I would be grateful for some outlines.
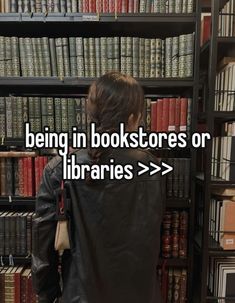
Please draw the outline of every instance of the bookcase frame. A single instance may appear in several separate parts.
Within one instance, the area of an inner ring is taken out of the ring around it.
[[[209,221],[210,203],[213,188],[235,187],[235,181],[227,181],[211,176],[212,156],[212,139],[207,145],[204,155],[204,171],[196,175],[196,183],[201,189],[203,193],[203,198],[202,205],[195,205],[195,214],[202,209],[203,213],[203,227],[200,233],[195,233],[194,241],[194,258],[195,262],[194,267],[194,277],[193,302],[201,303],[210,302],[218,302],[218,298],[211,295],[208,290],[207,283],[208,265],[210,256],[224,257],[229,256],[235,256],[235,251],[231,251],[223,250],[209,235]],[[218,30],[220,10],[229,0],[204,0],[201,8],[203,12],[211,12],[211,39],[202,46],[200,56],[201,64],[200,62],[201,69],[206,67],[207,73],[203,87],[203,99],[206,103],[205,112],[198,116],[198,122],[202,122],[206,123],[207,131],[213,135],[216,123],[221,123],[231,120],[235,121],[235,112],[224,112],[214,111],[215,91],[217,68],[218,61],[224,56],[235,55],[235,37],[218,37]],[[231,302],[235,302],[235,299],[226,298],[223,302],[227,299]]]
[[[201,21],[200,17],[201,9],[201,0],[195,0],[195,9],[193,14],[119,14],[116,16],[112,14],[100,14],[99,21],[87,21],[83,14],[49,14],[46,16],[42,14],[0,14],[0,35],[19,36],[26,37],[49,35],[53,37],[60,36],[78,35],[83,36],[88,34],[92,36],[112,35],[125,36],[129,35],[146,37],[164,37],[195,32],[194,74],[193,78],[170,78],[148,79],[137,79],[143,87],[145,94],[180,94],[184,93],[193,98],[191,113],[191,132],[195,132],[197,123],[197,103],[200,85],[199,78],[200,38],[200,31]],[[0,96],[16,95],[21,96],[63,96],[67,95],[76,97],[80,93],[85,93],[94,79],[88,78],[84,78],[68,77],[61,79],[54,77],[49,78],[43,77],[26,78],[22,77],[0,77]],[[166,260],[166,266],[185,267],[188,269],[188,287],[187,292],[188,302],[192,302],[193,274],[194,239],[195,195],[196,155],[196,150],[190,147],[191,169],[190,181],[191,183],[191,192],[190,199],[166,199],[166,207],[179,209],[185,209],[189,211],[188,256],[186,260],[182,259],[172,259]],[[26,210],[34,207],[35,198],[13,197],[11,204],[8,198],[4,197],[0,197],[0,209],[16,209],[20,207]],[[6,149],[12,146],[23,148],[24,144],[23,140],[16,140],[3,140],[1,148]],[[30,263],[30,257],[24,258],[14,258],[15,264],[26,264]],[[79,24],[79,31],[74,29],[76,24]],[[181,155],[187,153],[189,151],[181,151]],[[4,259],[7,265],[7,257]]]

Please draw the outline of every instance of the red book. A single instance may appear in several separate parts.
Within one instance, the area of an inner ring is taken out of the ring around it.
[[[178,98],[176,99],[175,114],[175,131],[178,132],[179,132],[180,126],[180,111],[181,103],[180,98]]]
[[[134,2],[134,13],[139,13],[139,0],[133,0]]]
[[[83,13],[88,13],[89,11],[89,0],[83,0]]]
[[[117,13],[121,13],[122,9],[122,0],[117,0]]]
[[[188,104],[188,99],[186,98],[181,98],[180,105],[180,131],[182,132],[186,132],[187,128],[187,120]]]
[[[89,13],[95,13],[96,11],[96,0],[89,0]]]
[[[151,131],[156,131],[157,125],[157,102],[155,101],[153,102],[151,102]]]
[[[163,101],[163,106],[162,123],[162,131],[164,132],[168,132],[169,120],[169,98],[164,98]]]
[[[134,0],[129,0],[128,5],[128,13],[134,13]]]
[[[28,163],[27,158],[23,158],[23,196],[28,196]]]
[[[127,13],[128,3],[127,4],[128,0],[122,0],[122,7],[121,12],[123,13]]]
[[[176,103],[176,99],[174,98],[170,98],[169,101],[169,120],[168,131],[170,132],[175,131],[175,117]]]
[[[204,16],[202,21],[201,30],[201,45],[202,45],[210,39],[211,33],[211,16]]]
[[[18,166],[19,182],[19,194],[20,196],[24,196],[24,163],[23,158],[19,158],[18,162]]]
[[[27,195],[31,197],[32,195],[33,197],[33,174],[32,159],[31,157],[27,157],[27,166],[28,172],[27,177],[28,189],[27,193],[28,193]]]
[[[39,179],[40,176],[39,169],[39,157],[35,157],[35,167],[34,165],[35,169],[35,193],[39,192],[38,191],[40,177]]]
[[[158,99],[157,102],[157,127],[156,131],[159,132],[161,132],[163,128],[163,99]]]
[[[109,11],[109,0],[103,0],[103,13],[108,13]]]
[[[44,169],[48,162],[48,157],[46,156],[43,157],[43,162],[44,164],[43,169]]]
[[[44,157],[40,157],[39,160],[39,186],[40,184],[43,173],[44,167],[45,166],[44,163],[45,160]]]
[[[114,13],[115,11],[115,1],[111,0],[109,0],[109,13]]]
[[[15,295],[14,302],[17,303],[21,303],[21,284],[20,282],[21,278],[21,274],[23,271],[23,267],[19,267],[14,274],[14,297]]]
[[[102,7],[102,3],[103,5],[102,0],[96,0],[96,12],[98,13],[102,13],[103,12]]]

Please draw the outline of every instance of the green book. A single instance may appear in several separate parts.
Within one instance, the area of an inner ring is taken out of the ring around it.
[[[182,0],[175,0],[175,13],[182,13]]]
[[[34,103],[35,105],[34,101],[34,97],[29,97],[28,100],[28,120],[30,124],[30,128],[31,132],[35,133],[36,132],[35,129],[35,119],[34,116],[35,116],[34,112],[35,114]],[[44,117],[42,115],[42,121]],[[24,101],[25,103],[25,100]]]
[[[178,77],[179,75],[179,37],[173,37],[172,42],[172,77]]]
[[[36,0],[36,5],[35,3],[36,9],[36,13],[38,13],[42,12],[42,1],[40,0]]]
[[[139,76],[140,78],[144,78],[145,62],[145,39],[143,38],[139,38]]]
[[[16,124],[17,134],[17,138],[24,138],[24,131],[23,108],[23,98],[21,97],[16,97],[16,101],[15,99],[16,105]]]
[[[49,97],[47,98],[46,99],[47,115],[47,124],[49,128],[50,131],[53,132],[55,128],[55,124],[54,109],[54,102],[53,98]]]
[[[16,37],[11,37],[11,41],[12,59],[12,76],[18,77],[19,75],[20,77],[20,66],[19,49],[19,45],[18,38]]]
[[[44,68],[43,56],[42,45],[42,39],[40,38],[36,38],[36,44],[37,54],[39,66],[39,76],[43,77],[45,75]]]
[[[194,61],[193,63],[194,57],[194,34],[195,33],[186,35],[186,49],[185,54],[186,52],[185,65],[185,77],[193,77],[193,69]]]
[[[85,73],[84,58],[83,43],[83,39],[81,37],[77,37],[76,40],[76,47],[77,63],[77,76],[83,78],[81,77],[85,77]]]
[[[27,72],[27,76],[30,77],[34,77],[35,75],[34,68],[33,51],[32,41],[31,38],[25,38],[24,40],[25,46],[26,66]]]
[[[40,97],[41,109],[41,119],[42,131],[44,131],[44,127],[48,126],[47,111],[47,98],[43,97],[41,99]],[[29,101],[30,103],[30,99],[29,97]],[[29,102],[29,106],[30,108],[30,104]]]
[[[182,0],[182,13],[187,13],[187,8],[188,10],[187,6],[188,0]]]
[[[194,9],[194,0],[188,0],[187,5],[187,13],[193,13]]]
[[[70,37],[69,40],[69,50],[70,64],[71,76],[73,77],[77,76],[77,63],[76,46],[76,38],[74,37]]]
[[[166,77],[165,76],[165,40],[162,40],[162,78]]]
[[[24,3],[24,13],[28,13],[30,11],[29,8],[29,0],[24,0],[23,3],[24,1],[23,5]]]
[[[155,77],[158,78],[162,77],[163,64],[162,55],[162,40],[160,39],[156,39],[156,68]]]
[[[65,77],[69,77],[71,75],[70,70],[69,52],[68,38],[62,38],[63,52],[64,69],[64,71]]]
[[[120,46],[121,52],[121,72],[124,74],[128,73],[127,72],[127,37],[121,37],[121,48]]]
[[[106,37],[102,37],[100,38],[101,54],[101,75],[105,74],[107,71],[107,39]]]
[[[72,11],[73,13],[77,13],[78,11],[78,2],[80,2],[76,0],[72,0]]]
[[[78,131],[82,131],[82,116],[81,109],[82,111],[81,104],[81,98],[75,98],[75,105],[74,103],[75,109],[75,122],[78,129]]]
[[[49,38],[50,57],[51,67],[52,76],[55,77],[59,76],[58,75],[57,65],[56,50],[55,39],[53,38]]]
[[[114,54],[113,63],[113,70],[118,71],[120,71],[120,58],[119,41],[119,37],[114,37],[113,40],[113,51],[114,49],[113,56]]]
[[[18,138],[18,128],[17,121],[18,123],[17,118],[17,97],[12,96],[11,98],[12,106],[12,137],[14,138]]]
[[[107,37],[107,71],[112,71],[113,67],[113,63],[114,51],[113,38],[111,37]]]
[[[171,13],[175,13],[175,0],[168,0],[168,12]]]
[[[144,54],[145,62],[145,66],[144,77],[146,78],[150,78],[150,51],[151,53],[150,46],[150,39],[145,39],[145,56]]]
[[[39,77],[40,76],[39,61],[38,57],[39,57],[37,46],[37,40],[36,38],[32,38],[32,42],[33,56],[34,72],[35,77]]]
[[[4,37],[2,36],[0,36],[0,77],[4,77],[5,75],[5,48]]]
[[[35,97],[33,98],[34,108],[34,128],[35,132],[39,132],[43,131],[41,123],[41,106],[40,97]]]
[[[95,56],[96,72],[96,77],[100,77],[101,75],[101,51],[100,42],[100,38],[95,38]]]
[[[172,77],[172,48],[173,38],[171,37],[167,38],[166,37],[165,44],[165,77]]]
[[[68,127],[69,137],[71,140],[72,136],[72,129],[75,125],[76,127],[75,114],[75,110],[74,112],[75,106],[75,100],[73,98],[69,98],[68,101]]]
[[[56,98],[54,99],[55,113],[55,130],[58,134],[59,133],[62,131],[61,126],[62,121],[61,120],[62,113],[61,112],[61,100],[60,98]]]
[[[131,37],[126,37],[126,72],[128,75],[132,75],[133,73],[133,38]]]
[[[30,11],[31,13],[35,13],[36,11],[36,0],[30,0]]]
[[[83,38],[84,54],[84,65],[85,73],[85,77],[91,77],[90,63],[89,48],[89,38]]]
[[[6,110],[5,101],[5,97],[0,97],[0,141],[1,139],[6,137]]]
[[[179,77],[186,77],[186,60],[187,42],[187,35],[180,35],[179,38]]]
[[[6,76],[8,77],[12,76],[13,72],[12,71],[12,53],[11,42],[11,38],[9,37],[5,37],[5,66]]]
[[[138,37],[134,37],[132,41],[133,42],[133,46],[132,50],[133,54],[133,77],[134,77],[138,78],[139,76],[139,39]]]
[[[61,38],[57,38],[55,39],[56,49],[57,66],[58,72],[58,77],[60,78],[64,78],[65,74],[64,68],[63,53],[62,39]]]
[[[49,42],[48,37],[44,37],[41,39],[42,43],[42,54],[43,60],[44,76],[47,77],[51,77],[51,68],[50,55]]]
[[[66,98],[62,98],[61,101],[61,122],[62,120],[61,128],[62,132],[68,132],[68,100]]]
[[[151,39],[150,42],[150,78],[155,78],[156,76],[156,39]]]
[[[89,71],[89,77],[94,77],[92,78],[96,77],[96,71],[95,54],[95,39],[93,38],[88,38],[88,40],[89,48],[88,46],[89,52],[89,56],[88,54],[89,61],[88,65]]]
[[[12,138],[13,136],[13,112],[12,99],[11,97],[7,97],[5,98],[6,102],[6,137],[8,138]]]
[[[71,13],[72,11],[72,1],[70,0],[65,1],[67,2],[67,13]]]
[[[140,13],[145,13],[146,11],[146,4],[147,0],[140,0]]]

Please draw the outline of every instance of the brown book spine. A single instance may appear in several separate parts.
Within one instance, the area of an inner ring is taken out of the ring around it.
[[[170,98],[169,101],[169,121],[168,130],[169,132],[174,131],[175,131],[175,119],[176,103],[176,99],[174,98]]]
[[[164,98],[163,101],[163,106],[162,123],[162,131],[164,132],[168,132],[169,122],[169,98]]]
[[[188,104],[188,99],[186,98],[181,98],[180,101],[180,131],[182,132],[186,132],[187,128],[187,120]]]
[[[179,132],[180,128],[180,111],[181,105],[179,97],[178,99],[176,99],[175,114],[175,131],[178,132]]]
[[[24,167],[23,158],[19,158],[18,167],[19,183],[19,194],[20,196],[24,196]]]
[[[156,130],[157,132],[161,132],[163,128],[163,99],[158,99],[157,102],[157,126]]]
[[[23,158],[23,196],[28,196],[28,163],[27,158]]]
[[[162,241],[162,257],[165,258],[170,258],[172,255],[172,244],[171,233],[171,229],[172,217],[171,212],[165,212],[163,219],[163,224]]]

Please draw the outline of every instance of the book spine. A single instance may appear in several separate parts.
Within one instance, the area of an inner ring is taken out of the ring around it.
[[[60,1],[59,0],[55,0],[54,3],[54,12],[57,13],[61,11],[60,6]]]
[[[4,255],[9,256],[10,254],[10,218],[7,214],[5,217],[5,244]]]
[[[72,12],[74,13],[78,12],[78,1],[76,0],[72,0]]]
[[[47,0],[41,0],[41,11],[44,13],[48,12],[47,11]]]
[[[162,75],[162,40],[160,39],[156,39],[156,49],[155,62],[156,60],[155,64],[156,68],[155,75],[156,78],[160,78]]]
[[[5,99],[4,97],[0,97],[0,139],[1,139],[6,137],[6,108]]]
[[[11,96],[13,97],[11,97],[12,107],[12,137],[14,138],[18,138],[18,133],[17,116],[17,106],[16,97]]]
[[[36,44],[37,54],[39,66],[39,76],[43,76],[45,75],[44,72],[44,63],[43,58],[42,43],[42,39],[40,38],[36,38]]]
[[[24,196],[24,167],[23,158],[19,158],[18,162],[18,166],[19,182],[19,194],[20,196]]]
[[[146,11],[146,0],[140,0],[140,13],[145,13]]]
[[[18,160],[16,157],[13,162],[13,172],[14,186],[13,188],[14,192],[14,196],[19,196],[20,193],[19,188],[19,173]]]
[[[184,197],[185,199],[189,198],[190,186],[190,159],[185,159],[184,168],[185,169],[184,172]]]
[[[64,73],[65,77],[69,77],[70,75],[70,68],[69,55],[68,38],[62,38],[63,51],[63,55],[64,69]]]
[[[113,55],[113,38],[111,37],[107,37],[107,69],[108,71],[112,71],[112,67]]]
[[[163,128],[163,99],[158,99],[157,102],[157,126],[156,130],[157,132],[161,132]]]
[[[77,66],[76,49],[76,42],[75,37],[70,37],[69,40],[69,46],[70,60],[70,64],[71,76],[73,77],[77,76]]]
[[[182,0],[175,0],[175,13],[182,13]]]
[[[12,13],[16,13],[17,11],[17,4],[16,0],[11,0],[11,5],[10,10]]]
[[[20,255],[22,256],[26,256],[27,254],[27,225],[26,216],[21,215],[20,218]]]
[[[61,128],[63,132],[67,132],[68,130],[68,102],[66,98],[62,98],[61,101],[61,113],[62,113],[61,117],[62,123]]]
[[[132,39],[134,38],[130,37],[127,37],[126,40],[126,72],[128,75],[132,75],[133,73],[133,43]]]
[[[188,224],[188,214],[186,211],[182,211],[180,214],[180,218],[179,235],[179,257],[182,258],[186,258],[187,256],[187,242]]]
[[[100,38],[95,38],[95,58],[96,72],[96,76],[99,77],[101,76],[101,61],[100,57],[101,53],[100,44]]]
[[[173,38],[169,37],[170,38],[166,38],[165,43],[165,77],[172,77],[172,48]]]
[[[62,132],[61,131],[61,114],[62,116],[61,109],[61,100],[60,98],[56,98],[54,99],[55,109],[55,131],[58,133]]]
[[[162,78],[164,78],[166,73],[165,68],[165,47],[166,49],[165,44],[165,40],[162,40],[162,76],[161,74]]]
[[[66,13],[66,1],[64,0],[60,0],[60,3],[61,13]]]
[[[89,53],[90,55],[89,46],[89,38],[83,38],[84,52],[84,63],[85,77],[90,77],[91,73],[90,68],[90,60]]]
[[[40,98],[38,97],[34,97],[33,99],[34,107],[33,105],[34,111],[34,130],[37,134],[37,132],[41,132],[42,128],[41,121],[41,111]]]
[[[78,77],[84,77],[85,75],[84,57],[83,44],[83,38],[79,37],[80,38],[76,38],[76,47],[77,63],[78,73]]]
[[[65,1],[68,3],[66,3],[67,5],[67,13],[71,13],[72,11],[72,1],[70,0]]]
[[[56,50],[55,39],[53,38],[49,38],[49,48],[51,67],[51,74],[54,78],[55,77],[58,75],[57,66]]]
[[[0,36],[0,77],[4,77],[5,75],[5,66],[4,62],[5,54],[5,48],[4,37],[2,36]]]
[[[150,42],[150,78],[155,78],[156,76],[156,39],[151,39]]]
[[[36,38],[31,38],[32,40],[32,44],[33,58],[34,74],[35,77],[39,77],[40,73],[39,72],[39,64],[38,59],[37,46],[37,42]]]
[[[63,53],[62,39],[61,38],[57,38],[55,39],[56,49],[57,66],[58,72],[58,77],[60,78],[64,78],[65,73],[64,70]]]
[[[42,5],[41,7],[42,3],[41,0],[36,0],[36,13],[38,13],[42,12]]]
[[[153,102],[151,102],[151,131],[156,131],[157,127],[157,102],[155,101]]]
[[[27,235],[26,239],[27,241],[26,240],[26,245],[27,255],[30,255],[32,251],[32,231],[31,233],[32,229],[32,217],[29,213],[29,215],[27,215],[26,220],[26,237]]]
[[[165,212],[164,217],[163,215],[162,238],[162,254],[163,258],[170,258],[172,253],[172,249],[171,236],[170,232],[171,230],[171,224],[172,222],[171,217],[171,212]]]
[[[11,97],[6,97],[6,128],[6,134],[7,138],[12,138],[13,136],[13,112],[12,101]]]
[[[81,131],[82,129],[82,124],[81,109],[81,99],[79,98],[75,98],[75,115],[76,125],[78,129],[78,131]]]
[[[186,57],[187,39],[187,35],[182,35],[180,36],[179,37],[179,77],[181,77],[181,78],[186,76]]]
[[[29,0],[25,0],[23,1],[24,7],[24,13],[28,13],[30,11],[29,8]]]
[[[194,9],[194,0],[188,0],[187,5],[187,13],[193,13]]]
[[[106,73],[107,69],[107,38],[105,37],[101,37],[100,43],[101,47],[101,75],[104,75]]]
[[[6,175],[5,179],[6,185],[5,183],[6,195],[8,196],[12,196],[13,194],[13,173],[12,162],[11,158],[6,158],[5,165],[5,171]]]
[[[179,73],[179,38],[177,37],[173,37],[172,42],[172,77],[178,77]]]
[[[41,41],[42,41],[42,48],[43,58],[44,70],[44,74],[46,77],[50,77],[51,75],[51,67],[50,56],[49,41],[48,37],[43,37]]]
[[[28,168],[27,177],[27,196],[32,197],[33,195],[33,183],[32,166],[32,159],[31,157],[27,157],[26,162],[27,160],[27,170]]]
[[[15,101],[16,105],[16,118],[15,127],[17,131],[16,137],[19,138],[23,138],[24,136],[24,129],[23,112],[23,106],[22,97],[16,97]]]
[[[169,98],[164,98],[163,101],[163,107],[162,124],[162,131],[164,132],[168,132],[169,122],[169,105],[170,101]]]
[[[9,242],[10,250],[10,254],[14,256],[16,253],[16,233],[15,235],[16,227],[16,217],[12,214],[9,219],[10,219],[10,235]]]
[[[170,172],[167,177],[167,195],[168,197],[172,197],[173,195],[173,172]],[[167,162],[170,166],[174,167],[174,160],[173,158],[169,158]]]
[[[181,4],[182,8],[182,13],[187,13],[187,4],[188,0],[182,0],[182,6]]]
[[[185,197],[184,196],[184,175],[181,173],[179,173],[179,185],[178,189],[179,189],[178,193],[178,197],[181,198]],[[182,172],[184,171],[184,166],[185,162],[184,159],[180,158],[178,159],[179,165],[179,171]]]
[[[74,108],[75,106],[74,99],[70,98],[68,100],[68,127],[69,137],[71,140],[72,136],[72,129],[75,125],[76,127],[75,121]]]
[[[36,0],[30,0],[30,11],[31,13],[35,13],[36,11]]]
[[[90,71],[89,76],[93,78],[96,77],[96,70],[95,53],[95,38],[90,38],[88,39],[89,49],[89,69]]]
[[[126,60],[127,56],[127,37],[121,37],[121,72],[124,74],[128,73],[127,72],[127,58]]]
[[[185,76],[188,77],[193,77],[193,67],[194,49],[194,34],[190,34],[186,35],[186,50],[185,67]]]
[[[180,103],[180,132],[186,132],[187,128],[187,120],[188,104],[188,99],[186,98],[181,98]]]
[[[166,13],[166,1],[164,0],[159,0],[160,10],[159,12],[162,13]]]
[[[179,254],[179,220],[179,212],[177,211],[173,211],[172,214],[172,257],[174,258],[178,258]]]
[[[12,53],[11,42],[11,38],[9,37],[5,37],[5,61],[6,75],[7,77],[12,76],[13,71],[12,70]]]
[[[134,77],[138,78],[139,76],[139,39],[138,37],[134,37],[133,40],[133,77]]]
[[[144,54],[145,62],[145,67],[144,76],[145,78],[149,78],[150,76],[150,55],[151,57],[150,50],[150,39],[145,39],[145,56]]]
[[[171,13],[175,13],[175,0],[169,0],[168,3],[168,12]]]
[[[46,98],[46,110],[47,114],[46,116],[47,122],[47,126],[48,126],[50,131],[53,132],[54,130],[54,124],[55,126],[54,117],[54,102],[53,98]]]
[[[179,159],[174,159],[174,165],[173,180],[173,195],[174,197],[178,197],[179,187]]]

